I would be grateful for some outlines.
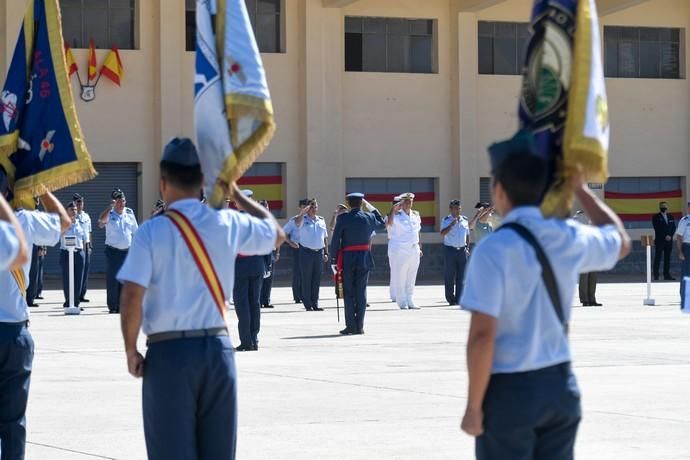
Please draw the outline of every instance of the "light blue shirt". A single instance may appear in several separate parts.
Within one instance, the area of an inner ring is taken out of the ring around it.
[[[307,215],[304,215],[301,226],[299,226],[299,244],[313,250],[319,250],[325,248],[325,239],[328,235],[326,221],[320,216],[316,216],[314,220]]]
[[[187,245],[178,229],[167,217],[161,216],[145,222],[135,235],[127,257],[117,277],[120,282],[130,281],[146,288],[143,303],[143,314],[142,331],[147,335],[163,332],[181,330],[194,330],[226,326]],[[227,299],[232,294],[235,274],[235,260],[238,253],[246,255],[262,255],[270,253],[274,248],[278,230],[271,221],[259,219],[233,210],[214,210],[202,204],[196,199],[187,199],[171,203],[170,208],[179,211],[189,219],[206,247]]]
[[[19,251],[19,240],[17,237],[16,231],[12,225],[4,221],[0,221],[0,271],[3,271],[7,269],[17,256]]]
[[[542,278],[540,265],[532,247],[513,230],[507,229],[488,235],[476,247],[467,267],[464,288],[460,303],[464,309],[489,315],[497,319],[497,325],[492,373],[511,373],[535,370],[570,361],[571,357],[568,340],[555,312]],[[554,270],[566,320],[570,319],[571,311],[570,307],[580,273],[609,270],[617,263],[621,246],[621,237],[614,226],[592,227],[571,220],[545,219],[537,207],[523,207],[512,210],[503,222],[519,222],[530,230],[542,246]]]
[[[90,235],[92,231],[92,224],[90,216],[86,212],[82,211],[81,213],[77,214],[77,221],[81,226],[85,234],[85,242],[88,243],[90,242]]]
[[[466,246],[469,233],[470,232],[468,220],[465,216],[460,216],[459,221],[444,237],[444,245],[457,248]],[[447,215],[442,222],[441,229],[443,230],[450,226],[455,218],[451,215]]]
[[[106,237],[105,244],[120,250],[126,250],[131,246],[133,234],[137,231],[138,227],[137,221],[134,212],[129,208],[125,208],[122,215],[113,210],[109,213],[108,220],[105,227],[106,231]]]
[[[77,220],[64,232],[60,240],[60,250],[65,250],[69,249],[65,245],[65,237],[73,236],[76,237],[76,244],[75,249],[84,249],[85,238],[86,238],[84,230],[81,224]]]
[[[295,243],[299,244],[299,230],[295,222],[296,217],[291,217],[284,227],[284,231],[289,239]]]
[[[34,246],[53,246],[57,244],[60,238],[61,230],[60,219],[58,215],[35,211],[18,210],[15,214],[23,231],[28,249]],[[26,321],[29,317],[27,303],[15,279],[9,271],[0,271],[0,322],[15,322]],[[29,259],[23,267],[24,276],[28,287],[29,273],[31,262],[31,251],[27,251]]]

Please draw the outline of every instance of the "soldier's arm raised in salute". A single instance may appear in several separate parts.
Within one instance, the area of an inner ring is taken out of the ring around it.
[[[50,214],[56,214],[59,216],[61,229],[61,233],[64,233],[72,224],[71,219],[68,215],[65,209],[55,196],[49,192],[39,197],[43,204],[45,211]]]
[[[20,225],[10,207],[2,195],[0,195],[0,221],[6,222],[10,228],[7,229],[8,233],[12,233],[12,236],[15,243],[11,246],[16,246],[12,252],[17,254],[10,260],[0,262],[7,270],[14,270],[23,266],[28,260],[27,246],[23,232]],[[6,230],[2,230],[3,235]]]
[[[110,212],[112,211],[115,204],[115,200],[111,200],[110,205],[99,215],[98,224],[99,228],[103,228],[106,226]]]
[[[388,215],[388,220],[387,218],[386,225],[387,227],[391,227],[393,225],[394,221],[394,217],[397,212],[400,211],[402,205],[403,204],[399,203],[393,206],[390,211]]]

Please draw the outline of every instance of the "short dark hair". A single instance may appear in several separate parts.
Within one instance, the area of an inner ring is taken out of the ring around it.
[[[539,205],[545,191],[547,183],[547,163],[543,160],[535,155],[511,155],[507,158],[494,170],[493,174],[494,182],[502,185],[506,192],[508,198],[513,206]]]
[[[166,180],[174,186],[183,189],[197,192],[202,185],[203,180],[203,176],[200,165],[194,166],[182,166],[176,163],[165,161],[160,161],[160,170],[161,176],[166,178]]]
[[[347,202],[351,209],[352,208],[359,208],[362,206],[363,198],[359,197],[349,197],[345,199],[347,200]]]

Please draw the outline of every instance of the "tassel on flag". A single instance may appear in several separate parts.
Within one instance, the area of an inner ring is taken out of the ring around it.
[[[66,65],[68,73],[68,77],[70,77],[74,74],[78,72],[78,67],[73,55],[72,50],[68,43],[65,41],[65,53]]]
[[[95,47],[93,40],[94,39],[90,39],[89,51],[88,56],[88,81],[91,81],[95,79],[97,75],[97,65]]]
[[[114,82],[116,85],[120,86],[124,75],[124,71],[117,47],[113,47],[107,56],[100,71],[100,75],[104,76]]]

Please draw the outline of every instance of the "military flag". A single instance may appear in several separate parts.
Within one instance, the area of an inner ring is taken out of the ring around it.
[[[109,79],[117,85],[120,86],[124,75],[124,71],[117,47],[113,47],[106,57],[106,58],[100,71],[100,75]]]
[[[532,133],[539,153],[549,164],[551,178],[542,207],[546,215],[568,215],[572,200],[567,182],[575,171],[582,170],[588,182],[605,182],[608,176],[609,117],[602,62],[600,33],[595,0],[535,0],[530,27],[531,34],[524,65],[522,90],[519,108],[520,127]]]
[[[88,60],[88,70],[87,83],[97,78],[97,61],[95,47],[93,39],[90,39],[89,43]]]
[[[89,155],[77,117],[68,76],[58,0],[29,0],[26,12],[14,53],[0,99],[0,162],[13,192],[15,205],[33,207],[32,197],[93,178],[96,174]]]
[[[71,48],[67,42],[65,42],[65,54],[66,64],[68,71],[68,77],[70,77],[74,74],[78,72],[78,66],[74,58]]]
[[[216,181],[232,182],[240,178],[267,146],[275,131],[272,105],[265,73],[244,0],[197,0],[196,11],[197,36],[196,43],[195,108],[195,124],[199,154],[206,181],[206,189],[211,205],[216,207],[221,206],[224,196]]]

